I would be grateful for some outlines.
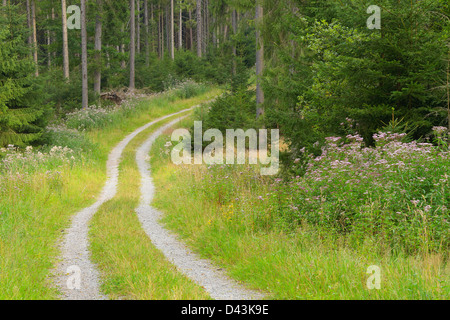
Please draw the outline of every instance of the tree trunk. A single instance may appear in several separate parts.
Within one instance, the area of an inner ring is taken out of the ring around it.
[[[160,58],[163,59],[164,57],[165,48],[164,33],[164,11],[162,8],[160,14]]]
[[[208,0],[204,0],[204,15],[203,13],[204,18],[204,22],[202,26],[203,32],[203,39],[202,50],[205,55],[206,51],[209,41],[208,37],[209,33],[209,5]]]
[[[168,4],[165,8],[165,31],[166,41],[167,51],[170,52],[170,43],[171,45],[170,38],[170,17],[169,19],[170,9]]]
[[[149,40],[149,24],[148,5],[148,0],[144,0],[144,15],[145,35],[145,61],[147,68],[149,65],[149,57],[150,53]]]
[[[137,45],[137,52],[139,55],[141,51],[140,27],[140,0],[137,0],[137,4],[136,8],[137,12],[136,31],[136,33],[137,41],[136,39]]]
[[[81,37],[82,57],[81,61],[82,67],[82,108],[88,108],[88,83],[87,60],[87,46],[86,11],[86,0],[81,0]]]
[[[171,18],[170,25],[171,23],[170,30],[170,41],[171,57],[173,61],[175,58],[175,48],[174,41],[175,43],[174,32],[174,0],[171,0]]]
[[[131,27],[130,34],[130,80],[129,89],[134,91],[135,87],[135,54],[136,46],[135,35],[136,37],[135,30],[135,0],[130,0],[131,9],[130,16],[131,14],[131,19],[130,23]]]
[[[154,30],[155,25],[154,16],[154,7],[152,3],[151,5],[151,51],[154,52],[155,52],[156,46],[155,47],[155,42],[157,43],[157,41],[155,41],[155,36]]]
[[[198,57],[202,57],[202,11],[202,0],[197,0],[196,14],[197,18],[197,55]]]
[[[189,14],[190,26],[189,30],[190,34],[190,50],[193,50],[194,46],[193,39],[193,30],[191,22],[192,24],[192,11],[193,10],[189,9]]]
[[[28,43],[31,48],[32,44],[32,32],[31,34],[32,28],[31,15],[30,0],[28,0],[26,1],[27,19],[27,23],[28,29],[30,32],[28,38]]]
[[[232,49],[233,57],[233,69],[232,71],[233,75],[236,75],[237,64],[236,59],[237,58],[236,56],[237,54],[235,40],[233,40],[233,45]],[[237,33],[237,13],[235,9],[232,12],[232,23],[233,35],[235,36]]]
[[[69,80],[70,75],[69,72],[69,58],[68,43],[67,22],[66,0],[61,0],[62,6],[62,24],[63,46],[63,74],[65,79]]]
[[[37,34],[36,27],[36,11],[35,0],[31,0],[31,11],[32,31],[32,35],[33,53],[33,57],[35,65],[36,70],[35,71],[35,76],[38,77],[39,75],[38,54]]]
[[[51,42],[53,43],[55,40],[55,32],[53,32],[55,31],[51,32]],[[52,20],[54,23],[55,19],[55,10],[56,9],[52,8]],[[53,51],[52,54],[53,58],[55,59],[57,55],[56,56],[56,51]]]
[[[125,54],[125,45],[122,41],[122,44],[120,46],[120,51],[122,55],[123,58]],[[126,61],[123,59],[121,62],[121,68],[124,69],[126,68]],[[122,36],[125,32],[125,25],[123,24],[122,23],[121,30]]]
[[[182,34],[183,30],[183,23],[182,12],[181,1],[180,3],[179,20],[179,38],[178,49],[181,50],[183,46],[182,42],[183,40]]]
[[[256,15],[255,19],[257,24],[256,31],[256,44],[257,48],[256,57],[256,71],[257,81],[256,96],[257,110],[256,114],[258,119],[263,113],[264,115],[264,110],[262,106],[264,102],[264,93],[261,86],[261,78],[263,73],[264,63],[264,49],[263,40],[261,34],[261,29],[263,18],[263,8],[261,5],[261,0],[257,0]]]
[[[50,49],[51,41],[50,30],[48,29],[46,30],[47,44],[47,63],[49,70],[51,67],[52,63],[51,58],[51,54]],[[47,20],[50,20],[50,16],[48,14],[47,16]]]
[[[94,76],[94,90],[99,96],[101,93],[101,78],[102,56],[102,16],[101,18],[102,10],[102,0],[97,0],[97,10],[95,30],[95,42],[94,46],[95,48],[95,52],[96,68]]]

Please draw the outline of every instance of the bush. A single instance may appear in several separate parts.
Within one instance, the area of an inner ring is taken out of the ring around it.
[[[197,121],[202,121],[203,125],[203,130],[207,130],[211,128],[218,129],[224,133],[225,133],[226,129],[243,129],[258,128],[259,126],[256,120],[256,104],[254,91],[240,91],[234,94],[232,93],[227,93],[217,99],[208,106],[197,109],[195,113],[195,117]]]
[[[393,248],[401,248],[411,252],[424,249],[436,251],[450,249],[450,212],[448,206],[450,202],[450,153],[428,143],[400,142],[407,134],[389,133],[378,133],[373,136],[377,147],[363,147],[363,138],[358,135],[348,135],[345,140],[339,137],[329,137],[321,155],[317,157],[307,155],[310,160],[304,177],[297,177],[282,187],[276,194],[277,199],[284,199],[277,207],[280,214],[291,225],[297,225],[303,222],[331,230],[338,234],[349,235],[349,239],[357,242],[372,237],[382,240]]]

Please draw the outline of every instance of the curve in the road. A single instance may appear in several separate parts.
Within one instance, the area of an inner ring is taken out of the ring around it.
[[[153,125],[166,119],[184,113],[198,106],[195,106],[190,108],[165,116],[148,123],[131,133],[114,148],[109,155],[107,163],[107,180],[103,189],[96,202],[91,206],[82,210],[73,216],[71,226],[66,231],[61,246],[61,254],[55,274],[57,286],[61,293],[61,299],[68,300],[95,300],[108,299],[100,292],[99,277],[97,269],[91,261],[90,256],[88,235],[89,229],[89,222],[102,204],[111,199],[116,195],[119,175],[119,164],[123,151],[130,141],[139,134]]]
[[[215,266],[208,260],[201,258],[190,250],[172,233],[166,229],[159,223],[162,213],[151,206],[152,199],[155,193],[155,189],[150,172],[149,154],[153,143],[163,132],[186,117],[181,117],[161,127],[155,131],[150,136],[137,151],[136,155],[136,159],[141,176],[141,201],[139,206],[136,211],[143,228],[152,242],[166,257],[173,264],[183,273],[204,288],[214,300],[252,300],[261,299],[265,296],[259,292],[246,289],[242,285],[226,276],[224,272]]]

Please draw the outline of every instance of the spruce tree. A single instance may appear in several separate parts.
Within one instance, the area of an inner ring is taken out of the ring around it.
[[[42,104],[43,96],[39,88],[38,79],[34,77],[35,66],[30,55],[30,49],[26,43],[29,35],[29,31],[26,27],[25,15],[20,14],[18,6],[9,5],[1,8],[0,19],[0,132],[0,146],[5,146],[9,144],[20,146],[24,146],[32,143],[40,138],[44,130],[45,125],[43,121],[47,108]]]

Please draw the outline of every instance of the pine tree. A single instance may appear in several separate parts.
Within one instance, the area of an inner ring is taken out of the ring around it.
[[[25,16],[18,14],[18,6],[10,5],[1,9],[6,13],[0,14],[0,63],[0,146],[5,146],[9,144],[20,146],[24,146],[34,142],[40,138],[43,132],[45,125],[43,121],[46,112],[46,107],[42,105],[43,96],[38,85],[38,79],[34,77],[35,69],[33,58],[29,55],[30,49],[26,44],[29,31],[23,18]]]

